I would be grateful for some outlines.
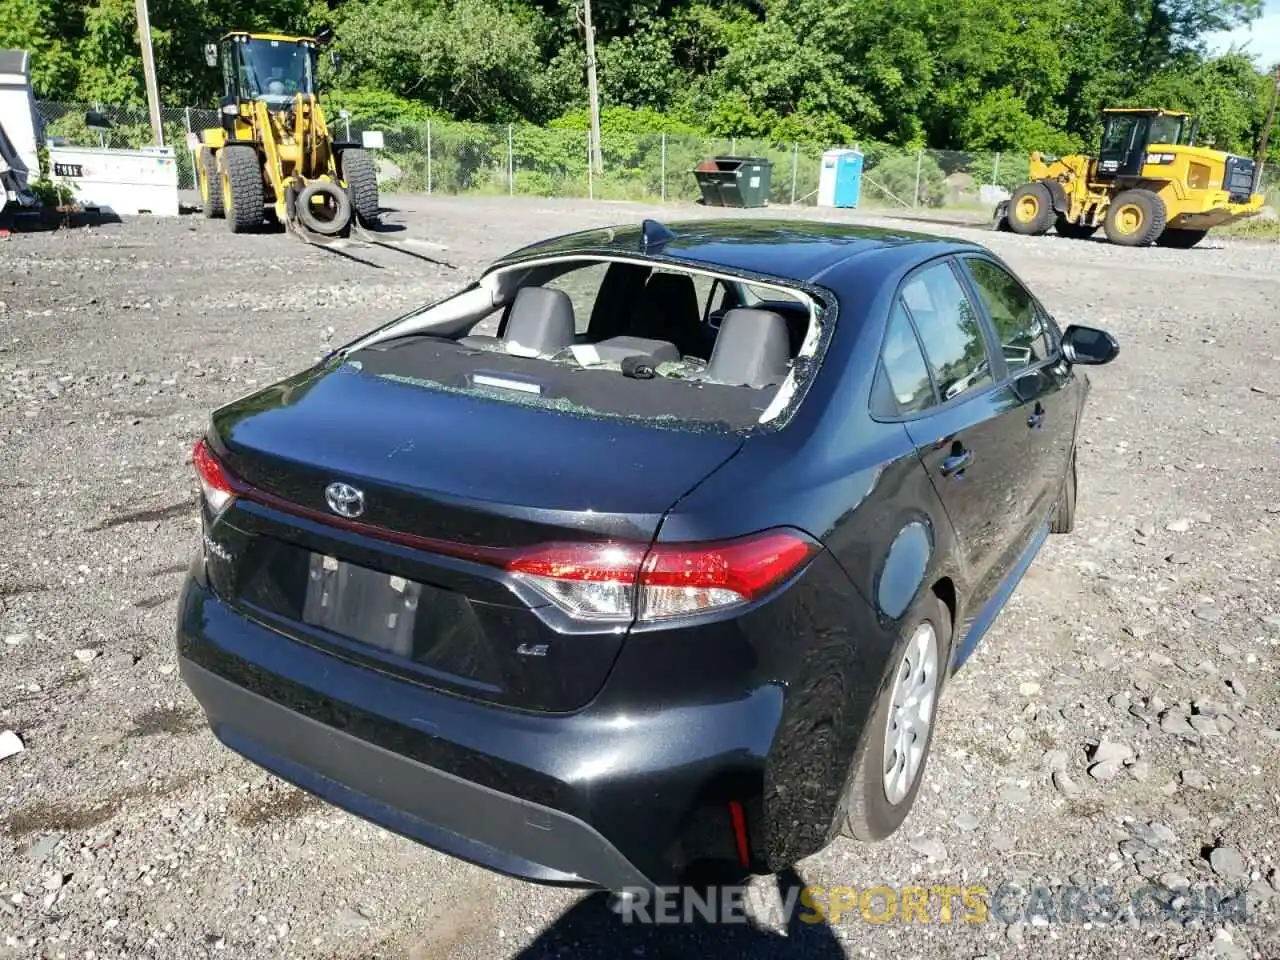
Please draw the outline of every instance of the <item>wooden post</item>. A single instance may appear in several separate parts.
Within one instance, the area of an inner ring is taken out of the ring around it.
[[[590,107],[591,139],[592,144],[590,160],[590,164],[596,173],[603,173],[599,108],[599,97],[596,68],[594,33],[591,17],[591,0],[584,0],[583,9]]]
[[[152,43],[150,31],[147,0],[136,0],[136,9],[139,36],[144,72],[144,80],[148,102],[153,137],[157,146],[164,146],[164,140]]]
[[[664,132],[661,136],[661,198],[664,203],[666,200],[666,174],[667,146],[666,133]]]

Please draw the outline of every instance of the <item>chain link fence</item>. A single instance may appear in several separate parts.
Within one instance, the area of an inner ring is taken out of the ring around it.
[[[648,201],[696,201],[700,193],[692,171],[699,162],[712,157],[761,158],[772,164],[769,201],[773,204],[815,205],[825,145],[731,138],[707,139],[673,135],[602,133],[602,171],[591,170],[589,132],[582,130],[552,129],[521,125],[494,126],[433,121],[415,127],[381,128],[385,145],[378,162],[386,190],[451,194],[478,193]],[[1027,177],[1027,159],[1022,157],[938,151],[912,151],[880,144],[853,144],[865,155],[860,206],[864,208],[966,208],[989,211],[991,204],[983,201],[981,187],[995,185],[1010,189]],[[354,120],[336,120],[357,139],[367,126]]]
[[[815,206],[823,153],[829,146],[737,138],[709,139],[673,135],[603,133],[601,147],[603,171],[592,170],[587,130],[437,121],[413,123],[372,124],[331,111],[327,119],[336,136],[357,141],[366,130],[380,130],[385,142],[376,159],[382,186],[386,192],[536,196],[646,201],[696,201],[700,194],[692,171],[700,161],[718,156],[763,158],[772,164],[770,204]],[[872,142],[852,144],[864,154],[860,208],[876,210],[950,210],[989,215],[996,200],[1027,179],[1029,162],[1026,153],[913,150]],[[45,125],[44,136],[76,145],[136,148],[153,142],[146,107],[39,102],[37,107]],[[218,112],[209,108],[171,107],[161,110],[166,143],[177,148],[180,189],[195,188],[195,176],[186,142],[189,133],[218,125]],[[1280,164],[1264,169],[1263,191],[1280,199]],[[89,129],[84,117],[90,108],[104,114],[112,126],[106,130]]]

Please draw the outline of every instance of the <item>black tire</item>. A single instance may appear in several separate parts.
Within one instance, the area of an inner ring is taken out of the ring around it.
[[[373,226],[378,222],[379,208],[379,192],[377,182],[375,165],[371,155],[363,149],[344,149],[340,155],[341,175],[346,182],[352,209],[358,223],[362,226]]]
[[[223,205],[229,227],[232,233],[245,233],[260,229],[264,220],[264,193],[262,168],[258,152],[254,147],[242,145],[230,145],[221,150],[222,181],[224,189]]]
[[[1180,228],[1166,228],[1160,236],[1155,241],[1158,246],[1179,249],[1189,249],[1197,245],[1207,235],[1208,231]]]
[[[1047,187],[1038,182],[1029,182],[1021,185],[1015,189],[1008,202],[1006,217],[1010,230],[1015,233],[1036,236],[1046,234],[1055,221],[1051,195]]]
[[[846,795],[845,830],[855,839],[871,842],[882,840],[895,832],[909,814],[925,776],[929,752],[936,723],[936,712],[951,651],[952,621],[946,605],[931,591],[923,597],[903,622],[902,641],[894,649],[894,663],[887,676],[872,716],[863,753]],[[885,789],[884,780],[886,730],[889,726],[895,682],[917,629],[926,623],[932,626],[936,670],[933,682],[932,712],[919,766],[913,783],[897,802],[891,802]]]
[[[1072,239],[1090,239],[1096,232],[1099,227],[1081,223],[1073,223],[1060,214],[1056,220],[1055,230],[1058,235]]]
[[[312,181],[298,194],[295,207],[295,214],[304,227],[313,232],[325,236],[338,236],[349,230],[352,214],[352,204],[347,192],[336,185],[327,181]],[[332,215],[327,219],[317,215],[310,201],[317,196],[328,196],[331,202]]]
[[[1078,487],[1076,463],[1076,457],[1073,451],[1068,471],[1063,483],[1063,487],[1051,525],[1051,532],[1055,534],[1067,534],[1073,531],[1076,508]]]
[[[1123,191],[1113,198],[1107,212],[1104,226],[1108,239],[1115,244],[1134,247],[1148,246],[1164,233],[1167,220],[1167,213],[1163,200],[1153,192],[1140,188]]]
[[[199,151],[199,184],[202,200],[202,212],[205,219],[220,219],[225,215],[217,155],[208,147],[201,147]]]

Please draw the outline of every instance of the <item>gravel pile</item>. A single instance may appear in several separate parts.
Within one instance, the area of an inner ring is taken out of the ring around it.
[[[198,539],[190,449],[213,407],[304,366],[332,345],[465,283],[489,257],[555,232],[673,212],[584,202],[387,199],[404,234],[447,247],[313,249],[281,234],[233,237],[219,221],[143,221],[0,240],[0,958],[369,958],[863,956],[867,957],[1280,957],[1277,646],[1280,642],[1280,345],[1280,247],[1212,242],[1192,251],[1118,249],[1105,244],[922,227],[984,240],[1029,279],[1061,323],[1097,322],[1121,339],[1121,359],[1096,372],[1083,428],[1077,533],[1051,539],[983,646],[946,691],[925,790],[901,834],[875,847],[842,840],[798,868],[804,882],[829,886],[984,886],[1002,897],[986,923],[951,922],[870,924],[854,912],[827,926],[757,924],[730,928],[622,927],[597,898],[522,884],[432,853],[313,800],[217,747],[176,673],[172,642],[175,596]],[[1156,923],[1133,913],[1130,895],[1156,884],[1170,891]],[[1085,913],[1063,910],[1062,889],[1082,889]],[[1119,914],[1099,915],[1100,887],[1113,890]],[[1226,900],[1207,909],[1206,887]]]

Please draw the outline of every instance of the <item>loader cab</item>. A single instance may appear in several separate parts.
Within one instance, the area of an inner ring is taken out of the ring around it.
[[[272,110],[284,109],[293,104],[298,93],[309,96],[315,93],[317,45],[311,38],[261,34],[233,33],[222,37],[218,52],[224,86],[223,106],[249,100],[263,101]]]
[[[1136,177],[1141,174],[1150,145],[1189,145],[1195,126],[1188,115],[1180,112],[1149,109],[1110,109],[1103,112],[1104,125],[1096,172],[1097,179],[1103,181],[1127,177]]]

